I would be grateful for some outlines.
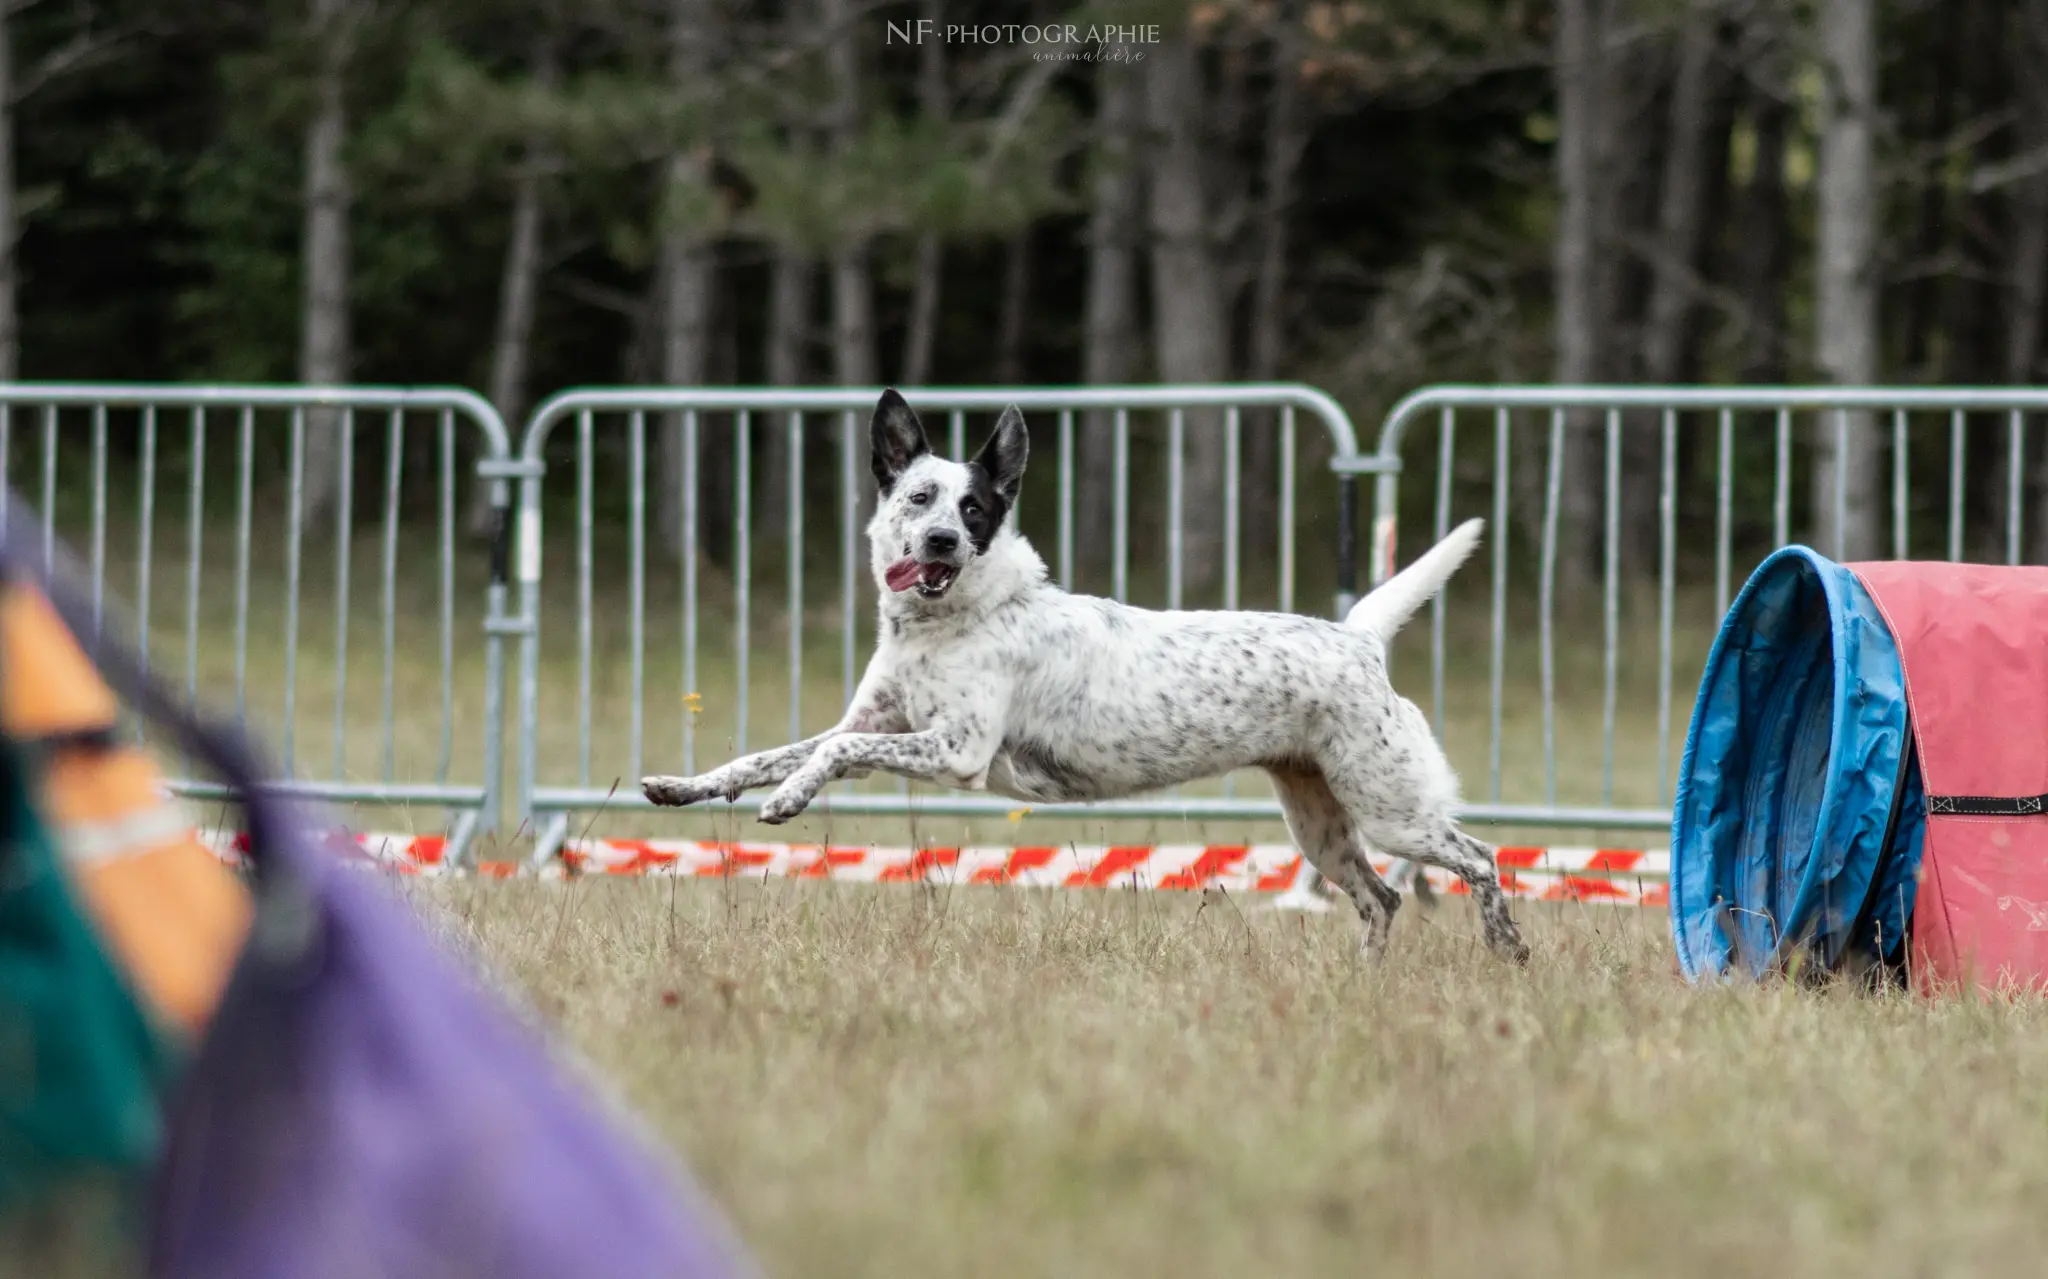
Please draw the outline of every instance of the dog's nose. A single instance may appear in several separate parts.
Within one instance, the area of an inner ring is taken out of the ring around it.
[[[925,539],[927,550],[933,555],[949,555],[956,551],[960,543],[960,535],[955,531],[940,529],[927,532]]]

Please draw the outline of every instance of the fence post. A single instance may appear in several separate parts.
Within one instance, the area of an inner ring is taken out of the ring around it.
[[[1357,600],[1357,492],[1356,477],[1348,472],[1339,475],[1336,618],[1340,622],[1347,616]]]

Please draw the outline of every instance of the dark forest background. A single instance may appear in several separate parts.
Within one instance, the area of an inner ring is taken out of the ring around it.
[[[1334,392],[1366,430],[1394,397],[1427,381],[2032,383],[2040,374],[2048,241],[2048,0],[1288,0],[1064,6],[1039,0],[875,4],[844,0],[11,0],[0,29],[0,378],[458,383],[478,388],[513,422],[546,393],[578,384],[942,384],[1305,379]],[[1887,432],[1868,429],[1838,458],[1828,431],[1800,441],[1819,494],[1850,468],[1845,550],[1879,544]],[[1114,27],[1108,41],[906,39],[920,19],[933,25]],[[779,432],[762,425],[758,519],[776,519]],[[309,448],[309,519],[336,489],[335,449]],[[1221,472],[1215,432],[1191,431],[1191,492]],[[1261,431],[1246,443],[1247,486],[1268,493],[1274,451]],[[1567,519],[1595,473],[1584,448],[1566,476]],[[1083,468],[1083,507],[1102,506],[1100,464]],[[1656,458],[1631,444],[1627,471],[1647,476]],[[2029,460],[2034,504],[2048,485],[2048,465]],[[1986,466],[1984,502],[2004,483]]]

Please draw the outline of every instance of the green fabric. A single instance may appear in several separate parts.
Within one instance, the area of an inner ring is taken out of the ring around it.
[[[80,912],[60,866],[52,835],[29,803],[22,757],[12,745],[0,742],[0,1215],[33,1203],[73,1176],[91,1172],[144,1174],[158,1153],[162,1125],[160,1087],[169,1057]]]

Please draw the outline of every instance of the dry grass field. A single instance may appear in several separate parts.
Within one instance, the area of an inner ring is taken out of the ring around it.
[[[1674,976],[1662,915],[1608,908],[1521,907],[1536,955],[1525,972],[1486,956],[1461,906],[1403,914],[1389,963],[1362,968],[1352,918],[1285,916],[1187,895],[655,882],[450,883],[411,886],[424,911],[508,981],[692,1166],[773,1275],[1660,1275],[2037,1275],[2048,1239],[2048,1010],[2037,1003],[1944,1002],[1781,985],[1695,991]]]
[[[1402,915],[1388,963],[1363,969],[1351,917],[1275,915],[1246,900],[1190,895],[742,883],[430,881],[399,886],[428,920],[505,981],[699,1176],[773,1275],[1640,1275],[2037,1273],[2048,1241],[2048,1014],[2036,1003],[1949,1002],[1779,985],[1695,991],[1677,979],[1661,914],[1596,907],[1518,906],[1536,953],[1528,971],[1507,970],[1482,951],[1462,904]],[[396,585],[393,775],[416,782],[436,774],[443,737],[435,581],[411,555]],[[1561,801],[1597,803],[1606,779],[1597,613],[1560,626],[1555,778]],[[1031,818],[1021,825],[807,819],[783,837],[891,842],[1276,839],[1278,830],[1171,821],[1111,832]],[[1458,582],[1447,631],[1446,740],[1474,798],[1491,791],[1485,574]],[[1612,794],[1623,804],[1659,803],[1654,600],[1624,601]],[[373,544],[357,547],[340,775],[373,778],[383,769],[381,629]],[[301,776],[334,776],[333,582],[325,549],[307,562],[294,741]],[[550,554],[540,747],[543,780],[573,783],[581,766],[572,574]],[[591,778],[631,782],[626,600],[602,588],[593,625]],[[1536,801],[1547,788],[1533,620],[1520,603],[1509,624],[1501,796]],[[250,611],[246,701],[268,742],[281,743],[284,610],[275,543],[260,543]],[[648,594],[644,764],[673,768],[684,702],[673,587]],[[698,761],[722,760],[738,736],[729,596],[707,579]],[[481,733],[480,580],[468,556],[459,570],[452,776],[473,777]],[[785,736],[789,679],[779,601],[756,601],[749,745]],[[235,690],[230,578],[209,559],[196,664],[205,699],[227,709]],[[577,833],[767,835],[745,808],[684,815],[586,814]],[[1697,590],[1680,596],[1669,762],[1674,762],[1713,610]],[[806,624],[803,726],[828,723],[839,705],[836,614]],[[158,661],[184,675],[181,565],[162,549],[152,616]],[[1429,707],[1426,621],[1402,639],[1396,680]],[[439,829],[438,811],[364,808],[347,815],[368,829]],[[1492,839],[1585,840],[1597,832],[1493,831]],[[126,595],[134,567],[114,554],[110,578]]]

